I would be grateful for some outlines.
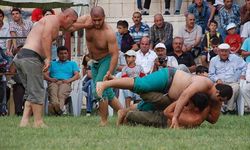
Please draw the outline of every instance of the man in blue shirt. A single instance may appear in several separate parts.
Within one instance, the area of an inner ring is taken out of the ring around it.
[[[240,57],[234,54],[230,54],[230,47],[228,44],[224,43],[218,46],[218,55],[211,59],[209,69],[209,77],[213,82],[220,83],[224,83],[230,85],[233,89],[233,95],[231,99],[227,102],[227,106],[225,111],[227,111],[231,112],[235,110],[235,102],[238,96],[239,92],[239,81],[240,79],[245,77],[246,71],[246,62]]]
[[[68,50],[65,46],[61,46],[57,48],[57,53],[59,60],[57,61],[52,61],[48,72],[45,73],[45,78],[48,82],[48,92],[50,104],[49,107],[51,113],[55,113],[59,115],[63,112],[63,108],[65,103],[66,98],[68,98],[70,94],[71,90],[71,83],[74,81],[79,79],[79,68],[75,62],[73,61],[68,60],[69,56]]]
[[[189,5],[188,10],[188,12],[194,14],[195,18],[195,22],[196,24],[201,26],[202,28],[202,33],[204,34],[207,27],[209,18],[210,18],[210,14],[211,12],[209,7],[207,3],[202,0],[195,0],[193,4]]]

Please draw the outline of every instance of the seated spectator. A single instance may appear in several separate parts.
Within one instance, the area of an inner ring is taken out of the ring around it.
[[[228,34],[225,39],[225,43],[229,44],[231,48],[231,53],[240,54],[241,54],[241,51],[240,50],[242,41],[240,35],[236,33],[236,25],[234,23],[230,23],[230,25],[229,23],[226,29]]]
[[[234,54],[230,54],[230,47],[227,43],[223,43],[218,46],[218,55],[211,60],[209,67],[209,78],[214,82],[227,84],[231,86],[233,90],[233,95],[231,98],[223,108],[223,112],[226,113],[228,112],[231,113],[235,111],[236,105],[235,103],[237,99],[239,92],[239,82],[240,78],[244,78],[244,77],[246,73],[246,62],[240,57]]]
[[[243,41],[247,38],[250,37],[250,21],[249,21],[247,22],[243,25],[243,26],[241,34],[241,37]]]
[[[11,11],[12,16],[13,20],[14,21],[10,22],[10,33],[12,37],[27,37],[27,36],[31,30],[33,24],[30,20],[26,20],[22,19],[22,17],[21,10],[18,8],[13,8]],[[15,50],[18,46],[23,45],[24,45],[26,39],[24,38],[21,38],[17,39],[13,39],[12,41],[13,47]]]
[[[242,52],[241,55],[242,53],[242,55],[245,59],[247,63],[250,63],[250,37],[245,40],[244,41],[241,48]]]
[[[55,15],[55,13],[53,9],[45,9],[43,11],[42,10],[43,16],[54,15]]]
[[[168,67],[172,67],[176,68],[178,67],[178,63],[175,57],[173,56],[167,56],[167,50],[164,44],[162,43],[158,43],[155,47],[155,51],[158,57],[155,61],[154,68],[153,72],[154,71],[156,71],[162,68]]]
[[[204,66],[200,65],[201,66],[197,66],[196,69],[196,75],[198,75],[208,77],[208,68]]]
[[[58,47],[57,52],[59,59],[58,61],[52,61],[50,65],[49,71],[45,73],[45,78],[48,82],[48,93],[49,97],[50,105],[49,109],[52,114],[55,113],[58,115],[60,115],[63,113],[64,109],[65,100],[69,97],[71,90],[71,83],[74,81],[79,79],[79,69],[76,63],[73,61],[68,60],[68,54],[69,56],[68,49],[64,46],[60,46],[62,47]]]
[[[138,49],[137,45],[134,41],[130,34],[129,33],[128,26],[128,22],[125,20],[121,20],[117,22],[117,27],[119,34],[120,32],[121,38],[121,48],[120,50],[124,53],[126,53],[128,50],[133,49]]]
[[[34,9],[33,10],[31,16],[31,21],[34,23],[40,20],[43,16],[43,10],[40,8],[36,8]]]
[[[136,52],[134,50],[130,50],[125,53],[125,57],[127,64],[122,70],[122,77],[133,77],[133,78],[137,77],[141,77],[145,76],[142,66],[138,65],[137,66],[135,62],[136,60]],[[135,93],[132,92],[128,90],[122,90],[124,91],[125,101],[126,108],[128,108],[129,107],[132,100],[135,101],[141,100],[140,96]]]
[[[193,57],[190,53],[186,52],[184,52],[182,51],[183,43],[183,39],[180,37],[175,37],[173,40],[173,49],[174,51],[168,55],[173,56],[177,59],[178,63],[178,69],[182,70],[186,72],[195,72],[196,65],[195,64]]]
[[[210,18],[210,11],[211,13],[208,3],[202,0],[194,0],[194,3],[188,6],[188,12],[194,14],[195,18],[195,23],[200,26],[201,26],[202,30],[203,35],[204,34],[208,24],[209,18],[211,21],[212,17]]]
[[[210,43],[211,46],[209,50],[208,48],[208,51],[203,51],[201,55],[201,61],[202,65],[208,67],[209,65],[210,60],[217,55],[218,47],[220,40],[217,36],[216,36],[212,38],[209,43]]]
[[[8,62],[7,63],[6,69],[8,69],[10,63],[12,58],[11,45],[11,40],[9,39],[0,39],[0,59],[4,59]],[[10,36],[9,24],[5,22],[4,21],[5,14],[4,13],[0,8],[0,37],[10,37],[11,35]]]
[[[219,32],[217,32],[218,23],[214,20],[211,20],[209,24],[209,32],[206,32],[202,42],[202,45],[204,49],[204,51],[208,52],[208,51],[212,49],[211,42],[211,38],[212,40],[215,36],[216,37],[218,38],[218,42],[220,45],[223,41],[221,36]]]
[[[200,46],[201,42],[202,34],[202,28],[198,25],[195,24],[195,17],[194,15],[189,13],[186,17],[186,24],[184,28],[180,28],[179,35],[179,36],[183,38],[184,42],[183,49],[184,52],[190,52],[192,53],[194,57],[198,57],[199,54],[201,50]]]
[[[141,22],[142,18],[142,16],[140,12],[134,12],[133,15],[132,19],[134,23],[134,25],[129,28],[130,35],[131,35],[135,42],[138,46],[140,45],[140,41],[143,36],[149,36],[149,26],[145,23]]]
[[[154,48],[156,44],[160,43],[164,43],[167,49],[170,51],[173,38],[173,28],[172,24],[168,22],[164,22],[164,19],[162,15],[160,14],[156,14],[154,17],[154,24],[150,29],[150,42],[151,40],[150,48],[152,49]]]
[[[238,5],[233,3],[233,0],[224,0],[224,6],[220,9],[219,13],[220,25],[219,31],[223,39],[224,40],[227,34],[226,29],[228,24],[231,23],[235,23],[236,25],[236,29],[237,33],[239,33],[240,19],[240,9]]]
[[[150,41],[149,37],[143,37],[140,42],[140,51],[139,49],[136,53],[136,63],[137,65],[141,65],[143,68],[143,70],[145,74],[149,74],[153,71],[154,63],[154,62],[157,57],[156,53],[152,50],[150,48]]]
[[[249,0],[245,0],[245,4],[240,8],[240,19],[241,23],[239,24],[243,25],[247,22],[250,21],[250,1]]]

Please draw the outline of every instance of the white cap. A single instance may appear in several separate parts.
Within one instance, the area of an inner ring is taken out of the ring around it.
[[[165,44],[162,43],[158,43],[155,47],[155,49],[159,48],[163,48],[166,49]]]
[[[229,23],[226,28],[226,30],[233,29],[231,28],[236,28],[236,24],[234,23]]]
[[[133,50],[128,50],[125,54],[125,55],[132,56],[136,56],[136,52]]]
[[[219,45],[218,48],[220,49],[227,50],[228,49],[229,50],[230,49],[230,45],[226,43],[223,43]]]

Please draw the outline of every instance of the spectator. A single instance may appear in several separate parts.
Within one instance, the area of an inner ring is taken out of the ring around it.
[[[188,12],[194,14],[195,18],[195,23],[198,25],[202,27],[202,33],[204,34],[207,27],[208,23],[212,18],[212,15],[210,19],[210,13],[211,13],[208,3],[203,1],[204,0],[194,0],[194,3],[190,5],[189,4],[188,11]]]
[[[242,52],[243,53],[241,53],[243,57],[245,57],[246,62],[249,63],[250,63],[250,37],[245,40],[244,41],[241,48]]]
[[[236,25],[233,23],[229,23],[226,29],[228,33],[228,34],[225,39],[225,43],[228,43],[230,45],[231,49],[231,53],[235,53],[236,55],[236,53],[241,54],[241,51],[240,50],[242,41],[240,35],[236,33]]]
[[[240,19],[241,23],[239,24],[243,25],[247,22],[250,21],[250,0],[245,0],[245,4],[240,8]]]
[[[246,62],[240,57],[234,54],[230,54],[230,45],[223,43],[218,46],[218,55],[211,60],[209,68],[209,78],[214,82],[218,83],[222,83],[230,85],[233,89],[233,95],[231,99],[227,102],[226,107],[223,107],[223,111],[226,112],[232,113],[235,109],[235,102],[238,96],[239,92],[239,80],[245,76],[246,70]]]
[[[180,11],[182,3],[182,0],[175,0],[175,11],[174,15],[180,15]]]
[[[239,33],[240,17],[240,9],[238,5],[237,4],[233,4],[233,0],[224,0],[224,5],[219,12],[220,25],[219,32],[220,32],[223,39],[224,40],[226,36],[226,28],[229,23],[235,23],[236,25],[236,29],[237,33]]]
[[[208,68],[204,66],[200,65],[201,66],[197,66],[196,69],[196,75],[198,75],[208,77]]]
[[[55,13],[53,9],[44,9],[42,12],[43,16],[51,15],[55,15]]]
[[[200,50],[200,47],[202,35],[202,28],[198,25],[195,24],[195,17],[194,15],[189,13],[186,17],[186,23],[185,27],[180,29],[179,34],[179,36],[183,38],[184,40],[183,51],[186,52],[193,52],[197,50]]]
[[[218,23],[214,20],[211,20],[209,24],[209,32],[206,32],[202,42],[202,45],[204,49],[205,52],[206,50],[206,52],[212,49],[211,42],[211,38],[212,40],[215,36],[216,37],[218,38],[218,42],[219,44],[223,42],[222,38],[219,32],[217,32]]]
[[[12,54],[10,47],[11,47],[11,40],[9,39],[0,39],[0,58],[4,58],[5,59],[10,63]],[[4,22],[3,19],[4,21],[4,16],[5,16],[3,11],[0,8],[0,37],[10,37],[10,35],[9,24]]]
[[[141,77],[145,76],[142,66],[138,65],[137,66],[135,62],[136,60],[136,52],[134,50],[130,50],[125,53],[125,57],[127,64],[122,70],[122,77],[133,77],[133,78],[137,77]],[[126,108],[130,107],[130,104],[132,100],[136,101],[141,100],[140,96],[135,93],[132,92],[128,90],[123,90],[124,92],[125,102]]]
[[[149,37],[142,37],[140,44],[140,51],[139,49],[136,53],[136,63],[137,65],[141,65],[143,68],[145,74],[148,74],[152,72],[154,64],[154,62],[157,57],[156,53],[152,50],[150,48],[150,41]]]
[[[13,8],[11,11],[12,16],[13,20],[14,21],[10,22],[10,33],[12,37],[27,37],[28,34],[31,30],[32,26],[32,22],[27,20],[23,20],[22,18],[21,11],[19,8]],[[24,45],[25,41],[25,38],[21,38],[23,39],[14,39],[12,40],[14,49],[21,45]]]
[[[162,43],[158,43],[155,47],[155,49],[154,49],[158,57],[155,61],[154,68],[153,72],[154,71],[156,71],[162,68],[168,67],[172,67],[176,68],[178,67],[178,63],[175,57],[173,56],[167,56],[167,50],[164,44]]]
[[[15,65],[12,62],[9,70],[12,73],[14,73],[14,76],[12,78],[14,82],[13,86],[12,84],[13,92],[13,96],[15,107],[15,114],[18,116],[22,116],[23,112],[24,100],[25,89],[17,72]],[[16,51],[13,52],[14,57],[18,52],[19,51],[20,51],[23,46],[22,45],[18,47]]]
[[[140,12],[134,12],[133,15],[132,19],[134,23],[134,25],[129,28],[130,34],[138,46],[140,45],[140,41],[143,36],[149,36],[149,26],[145,23],[141,22],[142,18],[142,16]]]
[[[164,19],[162,15],[160,14],[156,14],[154,17],[154,24],[150,29],[150,42],[151,40],[150,48],[153,49],[156,44],[160,43],[160,42],[165,44],[167,49],[171,50],[171,46],[173,37],[173,28],[172,24],[168,22],[164,22]]]
[[[183,39],[180,37],[175,37],[173,40],[173,50],[174,50],[170,55],[170,56],[174,56],[177,60],[179,65],[178,68],[178,69],[182,70],[186,72],[195,72],[195,70],[196,66],[193,58],[191,54],[187,52],[183,52],[182,50],[183,44]]]
[[[151,2],[151,0],[145,0],[144,5],[143,12],[142,10],[142,15],[149,15],[149,10]],[[169,8],[170,10],[170,0],[165,0],[165,10],[164,15],[170,15]]]
[[[129,33],[128,26],[128,22],[125,20],[121,20],[117,22],[117,27],[119,34],[120,32],[121,38],[121,48],[120,50],[124,53],[125,53],[129,50],[132,49],[136,49],[134,50],[138,49],[137,45],[134,41],[130,34]]]
[[[216,36],[214,37],[210,40],[210,42],[211,48],[207,51],[203,51],[201,55],[201,62],[203,66],[208,67],[209,65],[210,60],[217,55],[218,50],[218,46],[220,43],[220,39]]]
[[[249,21],[247,22],[246,22],[243,26],[242,30],[241,35],[243,42],[246,38],[250,37],[250,21]]]
[[[76,80],[79,79],[79,69],[77,65],[74,61],[69,61],[68,58],[68,49],[64,46],[60,46],[62,47],[58,47],[57,52],[59,59],[58,61],[52,61],[48,72],[45,73],[45,78],[48,82],[48,92],[50,103],[50,109],[51,113],[55,112],[56,114],[61,115],[64,110],[64,106],[66,98],[68,98],[70,94],[71,90],[71,83]]]
[[[43,10],[40,8],[36,8],[34,9],[33,10],[31,16],[31,21],[34,23],[40,20],[43,16]]]

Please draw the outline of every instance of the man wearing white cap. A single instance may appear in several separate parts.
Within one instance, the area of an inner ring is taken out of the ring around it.
[[[209,68],[209,76],[212,81],[218,83],[224,83],[230,85],[233,89],[233,95],[231,99],[227,102],[227,106],[224,111],[231,113],[235,110],[235,102],[238,96],[239,92],[239,82],[240,78],[244,78],[246,71],[246,62],[240,57],[234,54],[230,54],[230,47],[227,43],[223,43],[218,46],[218,55],[211,60]]]
[[[158,57],[159,58],[155,60],[154,69],[153,71],[155,71],[162,68],[168,67],[172,67],[176,68],[178,67],[178,63],[175,57],[173,56],[167,56],[167,50],[165,46],[166,45],[162,43],[158,43],[155,47],[154,49]]]

